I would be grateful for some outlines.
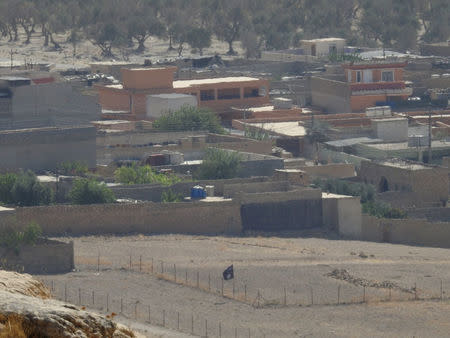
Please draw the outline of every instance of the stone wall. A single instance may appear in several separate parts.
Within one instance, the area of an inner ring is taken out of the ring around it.
[[[207,203],[203,202],[158,204],[150,202],[135,204],[72,205],[61,205],[38,207],[16,208],[17,224],[26,224],[34,222],[40,225],[45,236],[58,236],[66,234],[74,236],[89,234],[103,235],[101,234],[109,234],[148,233],[179,233],[200,234],[241,233],[241,222],[239,204],[227,202]]]
[[[309,176],[314,177],[339,178],[344,178],[353,177],[356,175],[355,170],[355,164],[339,163],[337,164],[332,164],[312,166],[300,166],[299,169],[307,173]]]
[[[46,128],[4,131],[0,132],[0,170],[16,170],[20,168],[24,169],[39,170],[52,169],[56,168],[59,163],[66,161],[78,161],[86,163],[90,167],[95,167],[96,163],[95,137],[96,131],[94,127],[84,127],[62,128],[51,127]]]
[[[64,273],[71,272],[74,268],[74,247],[73,242],[67,243],[51,240],[43,240],[33,245],[27,245],[19,247],[18,250],[0,248],[0,266],[8,270],[21,270],[23,267],[23,271],[27,273],[37,274],[56,273]]]
[[[362,240],[384,242],[403,244],[417,245],[450,248],[450,222],[431,222],[421,219],[379,219],[372,216],[364,215],[362,225]]]

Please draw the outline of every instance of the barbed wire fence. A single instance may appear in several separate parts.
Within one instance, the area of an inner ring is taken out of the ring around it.
[[[106,314],[106,317],[112,319],[117,316],[121,316],[128,319],[190,334],[205,337],[269,337],[276,333],[263,330],[263,329],[238,326],[231,326],[217,320],[212,320],[197,314],[192,311],[188,313],[181,311],[172,310],[143,303],[137,299],[129,299],[112,294],[93,290],[89,290],[72,286],[66,282],[50,280],[41,280],[51,291],[53,297],[62,301],[76,305],[83,309],[92,309]],[[278,335],[281,333],[276,331]]]
[[[137,273],[148,274],[167,282],[192,288],[211,294],[250,305],[255,308],[274,307],[359,304],[371,302],[436,300],[446,300],[450,299],[447,293],[448,285],[440,278],[436,278],[431,288],[421,287],[416,283],[411,288],[402,288],[391,283],[382,282],[375,285],[363,282],[355,284],[335,277],[335,281],[340,282],[335,288],[306,285],[298,286],[293,288],[284,286],[270,290],[258,288],[239,279],[238,275],[230,281],[224,281],[220,273],[185,267],[181,268],[175,264],[169,264],[163,260],[130,255],[121,259],[114,262],[102,257],[98,254],[97,258],[77,256],[77,265],[99,272],[105,269],[119,269]]]

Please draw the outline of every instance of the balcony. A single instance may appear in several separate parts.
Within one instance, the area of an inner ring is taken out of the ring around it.
[[[396,95],[400,96],[407,95],[412,95],[413,89],[406,86],[404,82],[376,82],[374,83],[362,83],[350,84],[351,95],[355,96],[372,95]]]

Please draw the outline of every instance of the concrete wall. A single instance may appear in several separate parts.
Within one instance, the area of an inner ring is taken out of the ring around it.
[[[315,77],[311,77],[310,84],[312,99],[312,105],[323,108],[332,113],[351,113],[350,100],[350,89],[347,83],[338,81]]]
[[[359,197],[344,196],[331,194],[323,194],[322,206],[323,212],[323,218],[324,226],[339,232],[339,234],[347,238],[356,239],[360,239],[362,235],[361,225],[362,223],[362,217],[361,206]]]
[[[450,220],[450,207],[443,208],[441,207],[439,208],[416,208],[409,210],[408,211],[408,217],[411,218],[419,218],[426,219],[431,222],[438,222],[440,221],[445,222],[449,222]]]
[[[259,182],[228,184],[224,185],[223,196],[227,198],[234,197],[241,193],[255,193],[274,192],[287,191],[291,188],[289,182],[285,181],[270,181],[266,182]]]
[[[372,216],[364,215],[362,225],[362,240],[385,242],[402,244],[419,245],[438,247],[450,248],[450,222],[430,222],[426,220],[418,219],[378,219]]]
[[[227,202],[208,203],[202,202],[157,204],[152,202],[135,204],[72,205],[60,205],[40,207],[16,208],[17,224],[27,224],[33,221],[39,224],[45,236],[58,236],[66,234],[74,236],[89,234],[99,235],[104,234],[155,233],[184,233],[195,234],[240,233],[242,228],[239,203],[225,201]]]
[[[323,225],[322,218],[322,203],[320,190],[307,188],[305,189],[283,192],[251,193],[242,193],[237,198],[241,204],[241,209],[242,225],[244,230],[261,231],[272,231],[299,230],[316,227],[320,227]]]
[[[41,242],[31,245],[21,246],[16,253],[13,249],[0,248],[0,267],[5,269],[16,270],[21,270],[23,267],[23,272],[28,273],[39,274],[52,273],[50,274],[71,272],[74,268],[74,247],[73,242],[67,243],[51,240],[42,240]]]
[[[153,119],[157,119],[169,111],[173,112],[177,111],[184,106],[197,107],[197,98],[191,95],[175,94],[161,94],[157,95],[148,95],[146,103],[146,117]]]
[[[25,169],[38,170],[53,169],[57,167],[59,163],[66,161],[78,161],[86,163],[90,167],[95,167],[96,163],[96,151],[95,144],[96,132],[95,127],[54,128],[46,128],[6,131],[0,132],[0,170],[6,171],[11,170]]]

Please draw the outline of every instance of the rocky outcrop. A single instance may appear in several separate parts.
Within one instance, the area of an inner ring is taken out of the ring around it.
[[[84,338],[99,338],[103,337],[114,338],[121,338],[134,337],[133,332],[100,315],[92,313],[50,298],[50,293],[41,283],[35,280],[29,275],[0,271],[0,337],[21,337]]]

